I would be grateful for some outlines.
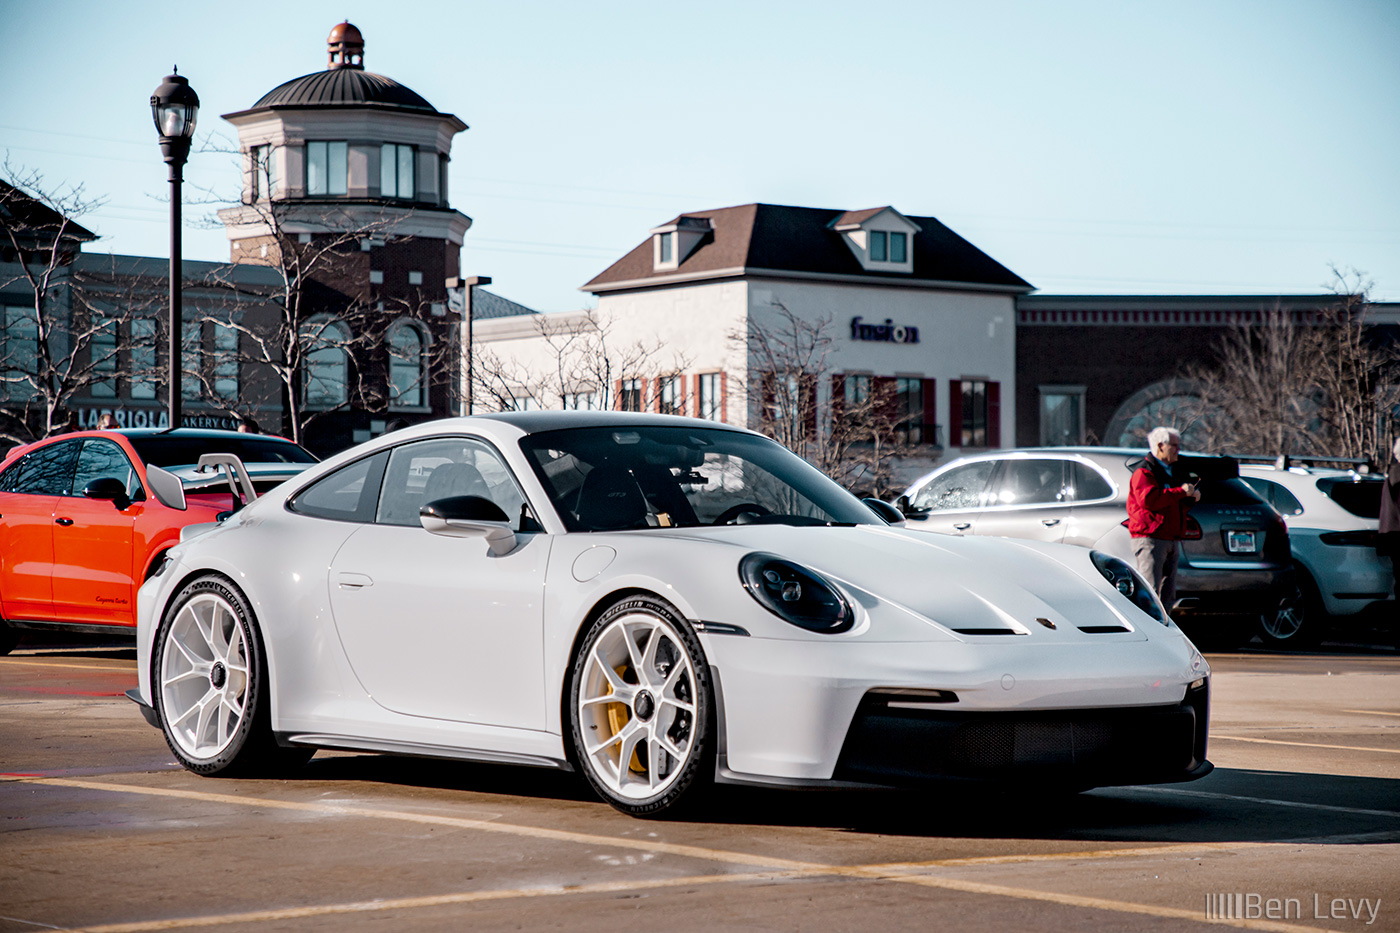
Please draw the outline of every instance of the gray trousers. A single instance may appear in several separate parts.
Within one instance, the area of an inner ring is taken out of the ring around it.
[[[1176,593],[1176,581],[1178,565],[1178,542],[1148,537],[1133,537],[1132,542],[1137,568],[1144,578],[1153,586],[1168,613],[1172,610]]]

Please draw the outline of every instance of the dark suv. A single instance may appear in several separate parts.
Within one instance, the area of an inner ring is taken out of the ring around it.
[[[956,459],[913,483],[900,501],[910,527],[956,534],[996,535],[1066,543],[1097,549],[1134,563],[1131,541],[1126,528],[1126,505],[1130,476],[1144,462],[1145,450],[1125,448],[1067,447],[1007,450]],[[1297,589],[1289,585],[1290,549],[1286,524],[1274,509],[1239,478],[1238,463],[1233,458],[1183,455],[1176,469],[1198,478],[1202,499],[1189,511],[1187,540],[1181,542],[1177,596],[1172,615],[1188,619],[1187,627],[1198,640],[1221,644],[1246,640],[1262,630],[1262,621],[1288,609]],[[1246,631],[1237,622],[1244,617],[1254,624]]]

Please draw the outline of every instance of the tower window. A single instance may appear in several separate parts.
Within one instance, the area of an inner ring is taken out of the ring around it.
[[[347,194],[348,170],[348,156],[347,143],[343,141],[314,141],[306,143],[306,188],[308,195],[334,196]]]
[[[416,197],[415,171],[415,148],[408,145],[387,143],[381,146],[381,196],[410,200]]]

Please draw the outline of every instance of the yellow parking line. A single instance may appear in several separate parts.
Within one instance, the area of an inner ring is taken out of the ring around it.
[[[1210,740],[1217,740],[1221,739],[1240,742],[1326,749],[1371,752],[1390,754],[1400,754],[1400,749],[1390,749],[1311,743],[1295,742],[1257,738],[1251,738],[1211,733]]]
[[[119,662],[120,666],[105,667],[90,665],[79,665],[60,662],[30,661],[12,658],[0,659],[0,667],[19,665],[58,669],[81,670],[116,671],[125,672],[134,670],[134,662]]]
[[[998,885],[912,873],[932,868],[1038,860],[1151,856],[1161,853],[1260,847],[1263,843],[1176,845],[1023,856],[1008,856],[883,865],[836,866],[649,840],[606,836],[402,811],[370,809],[59,778],[18,778],[21,783],[193,800],[246,807],[291,810],[329,815],[423,823],[598,846],[637,849],[732,864],[771,868],[766,872],[695,876],[685,878],[457,893],[415,898],[370,901],[86,927],[87,933],[127,933],[311,917],[324,915],[426,907],[504,899],[630,891],[705,884],[829,876],[920,885],[976,894],[1053,903],[1064,906],[1205,922],[1203,911],[1175,908]],[[1318,928],[1260,920],[1209,921],[1233,927],[1295,933],[1316,933]]]
[[[1342,712],[1375,715],[1400,717],[1400,712],[1375,710],[1344,709],[1340,711]]]

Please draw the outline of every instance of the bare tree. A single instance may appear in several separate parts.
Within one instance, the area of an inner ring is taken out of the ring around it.
[[[218,391],[209,369],[199,376],[207,395],[234,411],[273,407],[283,411],[282,431],[299,443],[309,425],[326,414],[355,408],[381,410],[396,392],[391,380],[394,353],[385,340],[397,318],[406,315],[432,333],[432,302],[376,298],[369,289],[364,249],[404,243],[412,238],[394,232],[411,212],[375,208],[358,203],[341,206],[323,201],[268,197],[277,182],[269,173],[270,146],[254,150],[251,177],[240,205],[220,211],[220,222],[256,228],[261,235],[240,240],[242,252],[234,257],[239,264],[267,266],[271,276],[265,284],[250,283],[248,275],[233,275],[231,266],[206,284],[222,286],[239,299],[202,310],[195,321],[204,328],[237,335],[225,354],[237,360],[240,370],[252,373],[234,398]],[[452,340],[428,340],[429,356],[438,362],[428,367],[419,381],[437,384],[449,378],[447,361],[456,348]],[[246,306],[250,298],[262,303],[256,311]]]
[[[1366,459],[1384,463],[1400,423],[1400,354],[1394,344],[1383,341],[1366,322],[1370,285],[1355,273],[1334,270],[1335,303],[1312,311],[1296,312],[1277,307],[1261,312],[1257,320],[1233,328],[1220,339],[1215,362],[1187,370],[1193,398],[1178,414],[1203,449],[1220,452],[1281,454]]]
[[[536,315],[532,324],[545,349],[546,367],[532,367],[516,358],[502,355],[480,340],[474,342],[473,377],[475,403],[486,410],[505,411],[517,409],[528,400],[543,408],[657,411],[662,404],[664,378],[686,370],[691,357],[668,346],[659,336],[627,342],[614,337],[612,321],[593,308],[572,314]]]
[[[149,291],[116,270],[103,271],[93,262],[86,271],[78,265],[81,244],[97,238],[75,220],[100,206],[100,200],[87,197],[81,185],[49,187],[40,173],[19,169],[6,161],[0,189],[0,287],[21,287],[27,296],[25,305],[6,305],[0,332],[0,391],[7,403],[0,411],[0,437],[25,443],[58,429],[60,413],[76,397],[115,393],[116,380],[133,378],[126,365],[144,354],[123,354],[122,335],[131,336],[131,322],[155,314]],[[146,370],[136,378],[151,378],[155,374]]]
[[[775,300],[765,320],[750,314],[744,330],[730,334],[730,341],[746,353],[748,374],[741,384],[751,415],[751,423],[843,485],[884,498],[898,487],[897,466],[899,458],[912,455],[924,425],[911,425],[913,413],[902,406],[894,380],[835,372],[830,362],[833,320],[829,317],[806,319]]]

